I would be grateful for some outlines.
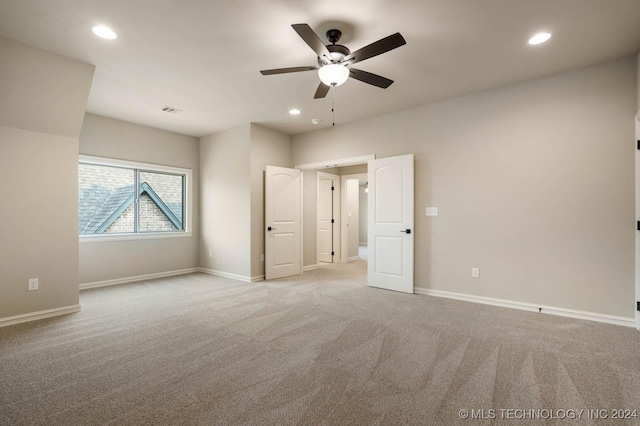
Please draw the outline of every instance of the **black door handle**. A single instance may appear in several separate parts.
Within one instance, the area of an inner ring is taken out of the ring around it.
[[[408,229],[400,231],[401,232],[409,234],[411,234],[411,229]]]

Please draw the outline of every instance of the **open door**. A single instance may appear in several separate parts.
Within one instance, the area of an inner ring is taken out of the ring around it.
[[[266,166],[265,185],[265,276],[267,280],[301,274],[301,175],[300,170],[271,166]]]
[[[414,239],[414,154],[400,156],[372,160],[368,161],[368,180],[369,184],[368,201],[368,220],[369,224],[368,241],[369,252],[368,269],[368,286],[410,293],[414,292]]]

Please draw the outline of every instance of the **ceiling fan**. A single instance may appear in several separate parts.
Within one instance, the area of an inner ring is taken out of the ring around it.
[[[337,86],[342,84],[350,77],[369,84],[385,89],[391,85],[394,81],[381,76],[350,67],[353,64],[387,52],[406,44],[405,40],[400,33],[396,33],[368,45],[352,53],[347,47],[337,44],[342,34],[340,30],[332,29],[326,32],[326,37],[331,44],[325,45],[308,24],[293,24],[293,28],[318,56],[318,65],[273,69],[259,71],[264,75],[269,75],[298,72],[317,70],[321,80],[313,99],[324,98],[332,86]]]

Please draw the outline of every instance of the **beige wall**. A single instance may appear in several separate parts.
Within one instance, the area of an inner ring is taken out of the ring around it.
[[[346,195],[342,198],[346,201],[347,221],[347,230],[348,234],[347,243],[347,259],[357,257],[359,253],[359,212],[360,208],[359,203],[359,179],[348,179],[346,185]]]
[[[0,248],[0,318],[78,304],[78,300],[77,161],[78,139],[0,126],[0,181],[2,185],[2,202],[0,226],[1,243]],[[39,278],[39,290],[27,292],[27,282],[29,278]]]
[[[632,57],[532,81],[498,88],[326,130],[295,136],[292,143],[294,164],[301,164],[373,153],[378,157],[415,153],[415,274],[417,287],[511,300],[626,317],[634,316],[634,164],[630,146],[634,133],[632,119],[636,109],[636,59]],[[439,217],[425,217],[425,206],[439,206]],[[480,267],[481,279],[471,279],[470,267]]]
[[[367,173],[367,164],[358,164],[360,165],[347,166],[338,168],[340,176],[341,175],[349,175],[354,174]]]
[[[49,134],[68,136],[77,138],[81,127],[95,67],[91,65],[28,46],[0,36],[0,125]]]
[[[68,59],[0,37],[0,192],[3,198],[0,219],[0,319],[45,310],[77,306],[79,298],[78,279],[78,186],[77,171],[78,137],[94,71],[94,66]],[[39,278],[39,291],[27,291],[28,278]]]
[[[80,138],[80,154],[163,165],[190,169],[194,170],[194,176],[197,176],[199,145],[198,138],[193,137],[89,113],[86,113],[82,127],[82,132]]]
[[[237,276],[246,279],[251,278],[251,189],[250,148],[251,124],[239,127],[200,138],[200,202],[201,208],[200,267]],[[210,251],[213,257],[208,257]]]
[[[184,168],[192,170],[191,206],[192,236],[188,237],[128,241],[81,242],[79,254],[79,271],[81,284],[187,269],[198,267],[199,259],[199,143],[197,138],[92,114],[86,113],[80,137],[80,154]]]
[[[307,267],[317,265],[317,183],[318,175],[316,170],[302,170],[303,188],[302,198],[303,234],[303,267]]]
[[[359,187],[359,232],[358,236],[359,242],[364,245],[368,244],[368,224],[367,220],[368,210],[368,193],[366,192],[364,187]]]
[[[264,262],[260,259],[264,251],[264,173],[266,165],[291,167],[291,157],[290,136],[252,123],[240,127],[201,138],[200,144],[202,225],[200,251],[200,267],[232,275],[244,280],[259,279],[264,276]]]
[[[264,221],[264,173],[267,165],[285,167],[292,167],[291,158],[291,137],[277,131],[255,124],[251,124],[250,147],[251,192],[251,277],[257,279],[264,275],[264,263],[261,259],[264,249],[265,228]]]
[[[358,203],[359,207],[358,218],[358,231],[355,235],[355,239],[357,246],[361,243],[365,244],[368,242],[367,206],[368,198],[363,187],[358,186]],[[341,175],[366,174],[368,169],[367,164],[360,164],[357,165],[341,167],[339,170]],[[350,250],[357,250],[353,256],[358,256],[357,248],[359,247],[355,246],[350,248]],[[353,244],[352,240],[348,240],[349,244]],[[349,256],[352,257],[351,253]]]

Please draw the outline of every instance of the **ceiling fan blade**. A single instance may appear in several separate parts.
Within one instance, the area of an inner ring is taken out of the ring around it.
[[[330,89],[330,86],[325,85],[324,83],[320,82],[320,83],[315,93],[314,98],[315,99],[325,98]]]
[[[406,44],[405,40],[400,33],[396,33],[368,45],[350,54],[344,58],[344,61],[349,61],[353,64],[370,58],[376,56],[394,49]]]
[[[394,81],[378,75],[357,69],[351,68],[349,70],[351,77],[360,81],[385,89],[389,87]]]
[[[325,57],[327,61],[331,61],[332,57],[329,51],[323,42],[318,36],[311,28],[308,24],[293,24],[292,27],[298,34],[311,48],[317,55],[319,57]]]
[[[296,67],[284,68],[265,70],[261,70],[260,73],[264,75],[269,75],[289,73],[306,71],[317,70],[318,66],[304,66],[300,67]]]

